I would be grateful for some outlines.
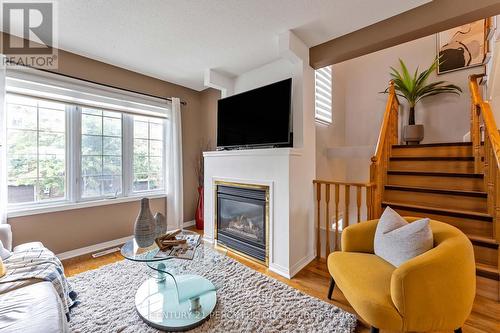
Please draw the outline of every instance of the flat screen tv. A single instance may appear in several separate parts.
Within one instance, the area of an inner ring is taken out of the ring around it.
[[[254,148],[271,147],[293,147],[291,128],[291,105],[292,78],[275,83],[218,100],[217,143],[217,148],[222,149]]]

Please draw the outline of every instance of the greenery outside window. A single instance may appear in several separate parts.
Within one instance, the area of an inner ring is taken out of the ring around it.
[[[17,95],[8,95],[6,104],[7,110],[7,160],[8,202],[12,204],[43,202],[66,199],[67,192],[66,133],[66,105],[62,103],[51,102]]]

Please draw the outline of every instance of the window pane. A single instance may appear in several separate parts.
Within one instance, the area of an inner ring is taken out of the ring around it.
[[[150,139],[159,140],[163,140],[163,125],[161,124],[151,123],[150,126]]]
[[[44,109],[39,109],[39,114],[40,130],[47,131],[64,133],[65,129],[65,116],[66,116],[64,111],[60,111],[56,112],[54,110]]]
[[[116,155],[120,156],[121,154],[122,147],[121,146],[121,138],[105,137],[103,137],[104,145],[103,154],[106,155]]]
[[[104,176],[102,181],[103,185],[103,194],[108,196],[113,195],[111,196],[117,195],[122,192],[121,191],[121,177],[119,176]]]
[[[86,134],[101,135],[102,133],[102,118],[103,117],[90,115],[82,114],[82,134]]]
[[[94,136],[82,135],[82,142],[81,146],[82,151],[82,155],[102,155],[102,137],[100,136]]]
[[[138,191],[158,190],[164,188],[164,183],[162,175],[164,171],[163,158],[164,160],[164,143],[163,139],[164,131],[164,120],[159,118],[134,116],[134,150],[133,169],[134,173],[133,190]]]
[[[39,196],[40,200],[52,200],[57,199],[64,198],[64,191],[65,177],[59,177],[57,178],[41,178],[39,181]]]
[[[148,155],[148,140],[140,139],[135,139],[134,142],[134,155]]]
[[[151,140],[150,143],[150,156],[154,156],[161,157],[163,154],[163,141],[159,141]]]
[[[149,170],[149,158],[145,155],[134,155],[134,174],[147,174]]]
[[[107,156],[105,156],[104,159],[103,170],[103,174],[106,175],[121,175],[122,171],[122,166],[121,157]]]
[[[37,155],[9,155],[8,160],[8,178],[9,182],[15,182],[21,178],[37,178]]]
[[[104,127],[103,134],[109,136],[116,136],[121,137],[121,125],[122,127],[121,119],[111,118],[104,118]]]
[[[86,123],[82,121],[82,184],[81,194],[83,198],[106,197],[114,196],[122,193],[122,114],[118,112],[105,111],[83,108],[82,113],[82,119],[87,118]],[[87,135],[91,133],[94,135]]]
[[[43,132],[39,132],[39,143],[38,154],[50,154],[65,155],[65,136],[66,135],[62,134]]]
[[[37,131],[33,131],[15,130],[8,129],[7,144],[7,151],[8,155],[17,155],[24,154],[37,155]]]
[[[66,104],[48,101],[27,97],[7,94],[7,157],[8,203],[19,203],[36,202],[44,200],[65,199],[66,193]]]
[[[149,169],[150,173],[158,174],[161,172],[162,168],[162,158],[160,157],[150,157],[150,167]]]
[[[101,185],[100,176],[91,176],[89,177],[86,176],[82,177],[82,195],[85,197],[97,197],[101,195]]]
[[[36,107],[10,104],[7,111],[7,127],[14,129],[24,129],[37,130],[37,111]]]
[[[148,139],[148,122],[138,121],[134,121],[134,138],[141,138]]]
[[[39,177],[44,179],[47,178],[61,177],[64,178],[65,176],[65,156],[55,155],[39,155]]]
[[[82,156],[82,167],[81,172],[83,176],[94,176],[99,175],[101,174],[102,166],[102,157],[100,156]]]
[[[14,182],[8,182],[8,203],[16,203],[33,202],[35,201],[36,183],[36,177],[31,179],[18,179]]]

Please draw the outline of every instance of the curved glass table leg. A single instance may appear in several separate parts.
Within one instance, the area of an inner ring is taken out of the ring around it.
[[[199,325],[209,318],[216,305],[216,288],[211,282],[203,277],[196,275],[176,275],[172,274],[166,269],[157,270],[163,278],[151,278],[145,281],[138,289],[135,297],[136,309],[141,318],[148,324],[156,328],[163,330],[174,331],[189,330]],[[169,280],[166,275],[172,277]]]

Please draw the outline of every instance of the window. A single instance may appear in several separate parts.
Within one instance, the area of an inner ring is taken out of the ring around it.
[[[315,117],[317,121],[328,123],[332,123],[332,73],[331,66],[330,66],[315,70]]]
[[[20,210],[42,204],[43,207],[101,199],[165,193],[165,119],[152,116],[141,116],[109,110],[97,107],[88,107],[10,93],[7,93],[7,159],[8,201],[10,210]]]
[[[39,202],[64,199],[67,191],[66,180],[67,171],[66,156],[66,106],[63,104],[14,95],[7,95],[7,161],[8,203],[15,203]]]
[[[159,190],[164,188],[164,133],[164,120],[157,118],[138,116],[134,116],[134,126],[133,173],[133,191],[137,192],[150,190]]]
[[[81,108],[81,115],[81,194],[82,198],[90,198],[106,196],[111,196],[115,197],[122,193],[122,114],[118,112],[105,111],[86,108]]]

